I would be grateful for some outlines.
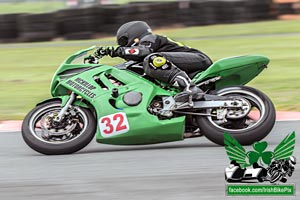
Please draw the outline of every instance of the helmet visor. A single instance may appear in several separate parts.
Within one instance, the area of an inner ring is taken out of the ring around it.
[[[119,38],[118,41],[118,45],[123,46],[127,46],[128,42],[128,37],[124,36],[123,36]]]

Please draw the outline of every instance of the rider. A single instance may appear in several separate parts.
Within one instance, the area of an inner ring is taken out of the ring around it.
[[[175,101],[180,102],[186,101],[191,95],[193,99],[201,99],[204,93],[196,86],[192,83],[190,77],[186,74],[198,71],[202,71],[208,68],[212,63],[211,59],[201,51],[188,47],[180,43],[174,41],[167,37],[159,35],[153,34],[149,25],[143,21],[132,21],[122,25],[118,30],[116,34],[118,46],[116,49],[112,47],[102,47],[97,50],[96,55],[102,54],[109,55],[112,57],[120,57],[125,59],[143,62],[143,66],[146,74],[153,78],[180,88],[183,91],[175,96]]]

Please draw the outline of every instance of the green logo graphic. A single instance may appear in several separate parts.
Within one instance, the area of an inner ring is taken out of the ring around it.
[[[292,155],[294,150],[295,142],[295,131],[285,137],[277,147],[275,148],[273,152],[269,151],[265,151],[268,146],[268,142],[257,142],[252,145],[254,150],[255,151],[250,151],[246,152],[242,145],[233,137],[226,133],[224,135],[224,141],[226,152],[230,160],[235,161],[243,168],[253,165],[255,163],[260,163],[263,167],[265,163],[265,165],[269,166],[273,160],[279,160],[283,159],[285,160],[289,159]]]
[[[241,184],[237,185],[230,184],[226,186],[226,192],[227,196],[294,196],[295,194],[295,185],[285,185],[287,184],[281,185],[245,185]]]
[[[231,161],[229,166],[225,170],[225,180],[228,182],[243,182],[251,180],[255,180],[259,182],[267,181],[271,183],[280,182],[287,182],[287,177],[291,177],[295,169],[296,159],[293,155],[295,144],[295,132],[290,133],[292,134],[287,135],[273,151],[267,151],[268,143],[264,141],[260,142],[255,142],[252,146],[254,150],[246,151],[242,145],[233,137],[226,133],[224,135],[224,141],[226,152],[228,156]]]

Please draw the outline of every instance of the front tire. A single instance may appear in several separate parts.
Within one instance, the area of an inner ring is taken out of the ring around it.
[[[25,142],[29,146],[34,150],[40,153],[48,155],[52,155],[69,154],[76,152],[88,145],[93,138],[95,134],[96,128],[96,122],[94,117],[91,111],[87,109],[79,107],[73,107],[74,111],[70,112],[70,114],[63,119],[59,124],[55,124],[53,119],[58,113],[61,109],[61,102],[57,100],[53,100],[48,102],[40,104],[27,114],[23,122],[22,127],[22,135]]]
[[[223,123],[218,121],[215,117],[211,116],[204,117],[200,115],[197,119],[198,124],[202,133],[210,140],[215,143],[220,145],[224,145],[224,134],[225,132],[236,138],[242,145],[250,145],[257,141],[259,141],[265,137],[272,129],[275,123],[276,115],[275,109],[273,104],[267,96],[261,92],[253,88],[245,86],[237,86],[233,87],[227,87],[216,91],[213,93],[220,96],[237,97],[241,97],[247,101],[251,106],[251,110],[248,115],[242,118],[238,119],[230,119]],[[212,109],[208,110],[208,114],[212,114],[217,111]],[[256,120],[251,114],[256,114]]]

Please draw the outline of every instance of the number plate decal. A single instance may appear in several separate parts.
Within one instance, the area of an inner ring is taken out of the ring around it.
[[[116,135],[123,134],[129,131],[129,125],[126,114],[122,112],[118,112],[120,113],[117,113],[105,116],[100,118],[99,121],[99,126],[101,134],[104,137],[111,137]]]

